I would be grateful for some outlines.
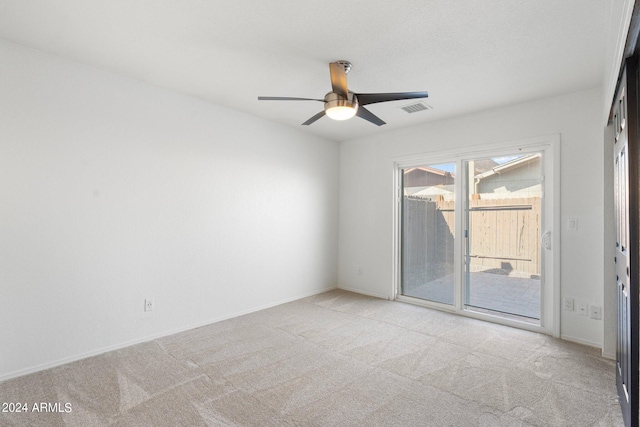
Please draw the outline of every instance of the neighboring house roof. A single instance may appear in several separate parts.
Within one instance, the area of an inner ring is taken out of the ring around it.
[[[491,159],[482,159],[478,160],[474,160],[474,176],[475,176],[482,173],[492,169],[493,168],[499,165],[497,162]]]
[[[515,159],[498,165],[482,173],[475,175],[475,179],[481,179],[497,174],[501,174],[525,165],[539,159],[541,155],[540,153],[536,153],[527,156],[519,157]]]
[[[453,185],[448,185],[446,186],[441,186],[419,187],[409,187],[405,188],[406,195],[427,197],[432,196],[442,195],[444,196],[448,195],[453,194]]]
[[[454,173],[449,172],[439,169],[432,168],[427,166],[420,166],[418,167],[410,168],[406,169],[404,173],[406,174],[411,173],[417,171],[422,171],[433,174],[441,176],[448,176],[455,177]]]

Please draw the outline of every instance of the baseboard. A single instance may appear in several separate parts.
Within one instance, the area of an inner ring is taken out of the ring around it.
[[[194,329],[255,312],[323,293],[337,289],[337,285],[331,287],[306,293],[300,295],[239,312],[178,328],[152,335],[101,348],[96,350],[64,358],[16,371],[6,374],[0,375],[0,382],[64,365],[70,363],[99,355],[149,341]]]
[[[560,339],[592,347],[602,350],[602,344],[583,339],[561,334]]]
[[[389,300],[389,296],[388,295],[371,292],[361,290],[361,289],[354,288],[342,286],[338,286],[337,288],[343,290],[360,294],[374,297]]]

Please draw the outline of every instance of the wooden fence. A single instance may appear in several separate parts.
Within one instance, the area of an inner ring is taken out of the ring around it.
[[[437,203],[425,199],[409,197],[404,199],[403,208],[402,264],[403,286],[418,286],[447,275],[453,273],[454,251],[454,237],[453,210],[442,209]]]
[[[540,276],[540,198],[535,198],[483,200],[475,200],[471,202],[469,218],[469,223],[471,267],[493,268],[522,273],[529,276]]]
[[[531,198],[475,200],[470,201],[468,234],[469,240],[470,270],[474,271],[496,269],[503,273],[509,272],[524,277],[535,277],[540,275],[540,197]],[[431,201],[419,198],[407,197],[404,203],[404,222],[403,239],[407,240],[403,246],[403,269],[417,268],[421,269],[428,268],[423,264],[429,264],[434,270],[435,274],[444,267],[446,271],[452,272],[454,224],[454,206],[452,201]]]

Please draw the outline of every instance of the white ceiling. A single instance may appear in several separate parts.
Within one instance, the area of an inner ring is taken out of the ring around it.
[[[224,0],[0,0],[0,38],[216,103],[339,141],[491,108],[602,86],[609,19],[609,0]],[[257,101],[257,95],[321,98],[331,89],[328,62],[342,59],[354,63],[348,78],[349,88],[356,92],[395,92],[428,90],[430,110],[409,115],[399,108],[413,101],[396,101],[367,107],[389,124],[379,127],[357,118],[341,123],[324,117],[309,127],[299,125],[323,108],[319,102]]]

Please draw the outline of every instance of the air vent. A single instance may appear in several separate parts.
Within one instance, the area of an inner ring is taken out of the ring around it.
[[[425,102],[420,102],[412,104],[401,107],[401,109],[410,114],[415,113],[421,111],[429,110],[433,108],[429,105],[424,103]]]

